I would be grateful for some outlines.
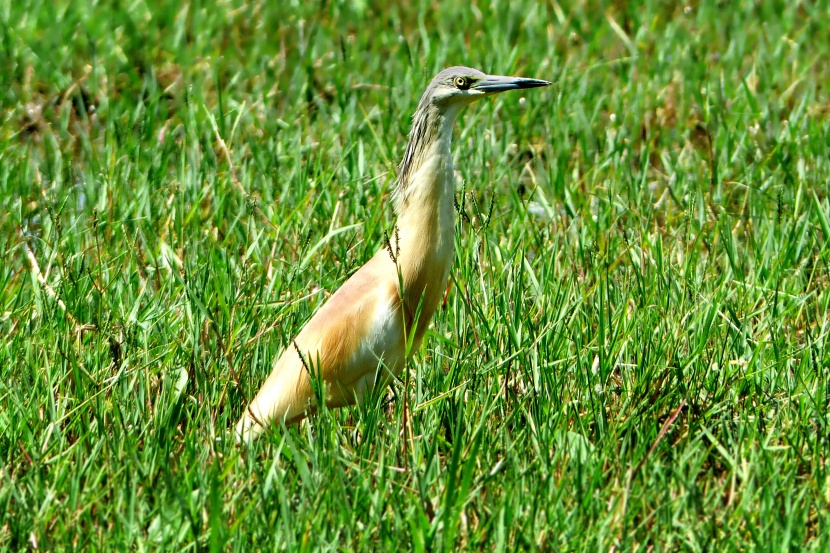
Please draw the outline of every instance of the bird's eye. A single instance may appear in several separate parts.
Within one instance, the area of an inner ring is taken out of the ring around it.
[[[460,77],[455,77],[454,82],[455,86],[461,90],[465,90],[469,88],[469,82],[467,78],[459,76]]]

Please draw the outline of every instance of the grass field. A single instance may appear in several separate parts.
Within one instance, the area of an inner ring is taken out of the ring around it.
[[[597,551],[826,550],[830,543],[830,343],[830,11],[825,2],[644,2],[414,2],[387,9],[382,2],[124,2],[0,0],[0,548],[8,550],[574,550]],[[230,430],[282,349],[325,298],[380,247],[393,222],[390,199],[412,112],[428,80],[440,68],[455,64],[556,81],[550,88],[500,96],[466,110],[456,128],[457,248],[449,298],[399,383],[365,407],[323,412],[289,431],[277,430],[247,449],[234,444]]]

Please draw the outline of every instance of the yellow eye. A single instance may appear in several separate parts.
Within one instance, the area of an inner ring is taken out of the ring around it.
[[[455,86],[460,89],[465,90],[469,88],[469,84],[468,80],[464,77],[458,76],[460,77],[455,77],[454,82]]]

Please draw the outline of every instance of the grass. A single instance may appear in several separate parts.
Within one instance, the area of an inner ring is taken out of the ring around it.
[[[340,550],[824,550],[830,542],[828,410],[830,375],[830,198],[829,12],[822,2],[644,3],[422,2],[389,9],[370,2],[193,3],[0,2],[0,345],[0,545],[3,549]],[[248,449],[236,447],[229,431],[282,349],[330,292],[379,248],[392,222],[390,198],[412,111],[429,77],[440,68],[459,62],[496,73],[553,79],[553,88],[499,97],[467,110],[456,129],[457,249],[449,298],[402,381],[364,407],[322,412],[299,427],[274,432]]]

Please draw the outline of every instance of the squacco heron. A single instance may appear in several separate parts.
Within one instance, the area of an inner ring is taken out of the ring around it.
[[[393,237],[337,290],[310,320],[276,361],[265,383],[243,414],[236,427],[237,439],[244,440],[257,436],[268,425],[282,421],[288,424],[301,420],[316,408],[312,379],[322,383],[325,404],[332,408],[361,402],[369,390],[401,372],[409,355],[420,347],[427,327],[444,294],[454,254],[454,203],[455,182],[451,148],[453,125],[461,109],[472,102],[505,91],[546,86],[551,82],[534,79],[489,75],[475,69],[459,66],[445,69],[436,75],[427,87],[414,114],[407,147],[399,168],[395,207],[397,220]]]

